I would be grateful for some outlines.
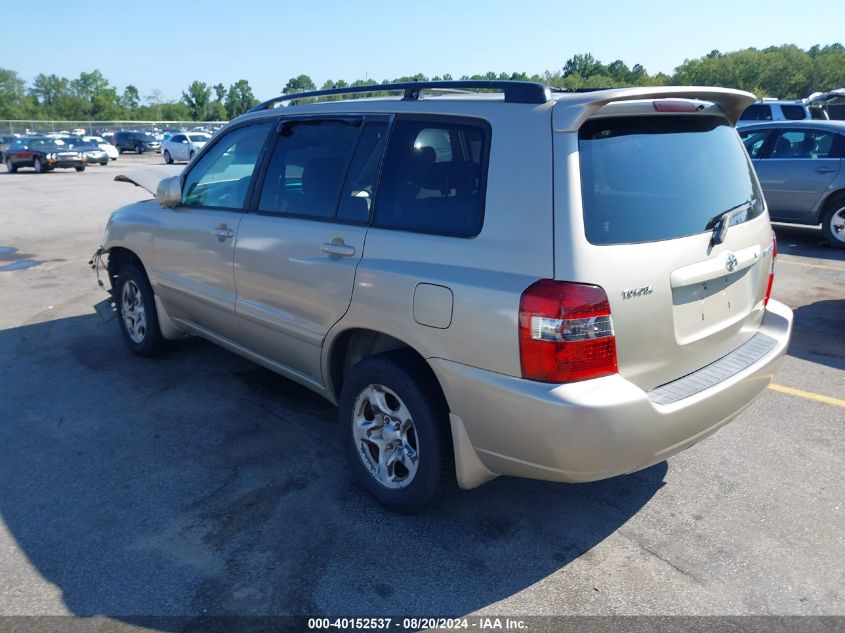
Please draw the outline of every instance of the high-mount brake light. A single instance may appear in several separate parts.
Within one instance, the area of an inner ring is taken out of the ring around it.
[[[691,113],[696,112],[704,108],[703,104],[698,104],[682,100],[674,100],[663,99],[659,100],[653,100],[654,111],[666,113]]]
[[[522,294],[520,303],[519,324],[520,357],[523,378],[553,383],[572,382],[605,376],[617,373],[617,362],[614,329],[607,295],[600,286],[544,279],[529,286]]]

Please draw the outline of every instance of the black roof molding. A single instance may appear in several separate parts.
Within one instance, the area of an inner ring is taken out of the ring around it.
[[[420,100],[423,92],[464,93],[470,94],[474,91],[481,90],[503,92],[505,102],[514,103],[543,104],[551,99],[549,88],[539,83],[523,81],[491,80],[452,80],[450,81],[429,81],[377,84],[330,89],[281,95],[253,107],[249,112],[254,112],[274,108],[277,104],[310,98],[339,95],[384,92],[404,92],[403,100]]]

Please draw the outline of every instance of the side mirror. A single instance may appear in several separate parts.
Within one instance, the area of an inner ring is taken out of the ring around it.
[[[174,208],[181,202],[181,184],[179,176],[172,176],[161,180],[157,186],[156,195],[157,200],[165,207]]]

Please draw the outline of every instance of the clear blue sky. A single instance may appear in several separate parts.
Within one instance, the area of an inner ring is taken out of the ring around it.
[[[0,66],[17,71],[28,83],[39,73],[76,77],[82,71],[99,69],[120,93],[127,84],[135,84],[143,97],[158,88],[167,99],[177,99],[192,79],[228,85],[241,78],[249,80],[258,99],[277,95],[291,76],[305,72],[319,85],[327,79],[387,78],[418,73],[463,75],[490,70],[533,73],[559,69],[571,55],[588,51],[606,64],[618,58],[630,65],[640,63],[651,73],[670,72],[687,58],[697,58],[716,48],[723,51],[790,43],[803,47],[845,41],[845,1],[829,0],[811,3],[792,0],[629,1],[569,2],[565,0],[527,0],[504,2],[423,0],[412,2],[374,0],[273,2],[241,0],[188,2],[178,0],[25,2],[4,1],[0,17],[5,32],[0,40]]]

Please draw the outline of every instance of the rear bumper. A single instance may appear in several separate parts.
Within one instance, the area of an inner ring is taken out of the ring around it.
[[[498,374],[440,359],[429,359],[449,402],[459,484],[466,489],[478,485],[497,474],[567,482],[593,481],[639,470],[661,461],[707,437],[747,408],[770,383],[789,345],[792,323],[792,310],[776,301],[770,301],[759,332],[775,341],[768,352],[729,378],[665,406],[654,402],[646,392],[619,375],[564,385],[551,385]]]

